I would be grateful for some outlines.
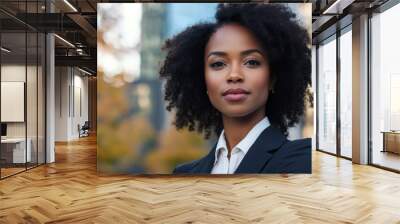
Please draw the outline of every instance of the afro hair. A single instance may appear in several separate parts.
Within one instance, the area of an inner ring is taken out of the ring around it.
[[[207,138],[212,134],[218,135],[223,129],[221,113],[213,107],[206,93],[204,55],[206,46],[212,34],[225,24],[234,23],[246,27],[259,41],[266,52],[272,77],[274,81],[274,93],[269,95],[266,105],[266,114],[272,126],[279,128],[283,134],[287,135],[287,129],[297,123],[304,113],[307,99],[312,104],[312,97],[307,89],[311,83],[311,61],[310,38],[308,32],[299,22],[295,14],[287,6],[280,4],[246,3],[218,4],[215,17],[217,21],[208,23],[200,23],[189,27],[165,42],[163,49],[167,51],[166,57],[160,71],[160,77],[165,80],[165,97],[168,111],[175,110],[175,125],[178,129],[187,128],[192,131],[196,130]]]

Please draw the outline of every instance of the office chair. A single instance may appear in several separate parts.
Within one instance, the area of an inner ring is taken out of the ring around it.
[[[88,131],[89,133],[90,126],[89,121],[85,121],[84,125],[81,128],[79,124],[78,125],[79,134],[79,138],[82,137],[87,137],[89,135]]]

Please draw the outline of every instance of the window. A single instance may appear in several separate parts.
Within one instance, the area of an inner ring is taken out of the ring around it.
[[[371,44],[371,86],[370,113],[371,119],[372,161],[373,164],[387,167],[393,169],[400,170],[400,105],[398,97],[400,94],[400,64],[398,61],[398,52],[400,52],[400,31],[397,27],[400,20],[400,4],[399,4],[379,14],[375,14],[371,19],[371,27],[372,31]]]
[[[348,27],[344,29],[340,38],[340,154],[345,157],[352,158],[352,37],[351,26]]]
[[[332,153],[336,153],[336,40],[334,35],[324,43],[319,46],[318,51],[318,114],[318,149]]]

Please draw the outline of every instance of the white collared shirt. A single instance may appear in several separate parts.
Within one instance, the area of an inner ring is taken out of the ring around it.
[[[228,151],[224,133],[224,129],[219,137],[215,152],[215,160],[213,168],[210,174],[233,174],[248,151],[262,132],[263,131],[270,126],[270,122],[266,116],[265,118],[258,122],[247,134],[237,145],[232,148],[230,159],[228,159]]]

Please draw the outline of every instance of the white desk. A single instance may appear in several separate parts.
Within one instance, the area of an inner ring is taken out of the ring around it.
[[[25,152],[25,138],[8,138],[4,139],[1,139],[1,144],[3,145],[2,147],[6,146],[7,147],[13,146],[12,151],[13,151],[12,156],[13,157],[12,162],[15,163],[20,163],[31,162],[31,146],[32,142],[30,138],[27,138],[27,146],[26,155]],[[28,159],[27,160],[27,161],[24,160]]]

